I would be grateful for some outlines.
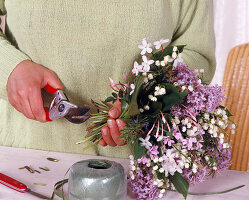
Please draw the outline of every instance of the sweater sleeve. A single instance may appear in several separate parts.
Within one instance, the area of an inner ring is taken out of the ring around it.
[[[21,62],[24,60],[30,59],[27,55],[19,50],[8,41],[8,40],[1,29],[0,30],[0,98],[7,100],[7,93],[6,86],[8,78],[13,69]],[[6,11],[4,5],[4,0],[0,0],[0,15],[2,16],[6,14]],[[1,18],[0,21],[1,23]]]
[[[178,26],[176,28],[174,36],[173,36],[171,45],[186,45],[182,54],[184,61],[190,68],[195,69],[204,69],[204,82],[210,83],[213,77],[215,70],[216,66],[215,55],[215,41],[213,25],[213,4],[212,0],[205,0],[201,1],[197,0],[182,0],[180,4]]]

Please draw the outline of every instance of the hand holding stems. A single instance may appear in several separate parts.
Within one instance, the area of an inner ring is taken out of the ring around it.
[[[107,126],[105,126],[101,128],[102,137],[103,137],[99,142],[100,145],[102,146],[106,146],[108,145],[114,147],[118,145],[118,146],[122,146],[126,144],[125,141],[124,141],[119,138],[120,136],[120,131],[124,128],[126,124],[123,120],[117,118],[121,115],[121,103],[118,99],[114,104],[114,106],[109,110],[108,114],[110,118],[110,119],[107,120]]]
[[[55,73],[52,71],[39,64],[37,64],[29,60],[25,60],[18,64],[14,69],[10,75],[8,80],[7,85],[8,98],[11,105],[17,110],[23,114],[28,118],[42,122],[46,122],[46,116],[43,104],[41,93],[41,88],[44,88],[47,84],[54,88],[65,90],[62,84]]]

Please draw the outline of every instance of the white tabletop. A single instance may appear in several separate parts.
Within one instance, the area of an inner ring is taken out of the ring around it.
[[[95,158],[97,156],[92,156],[76,154],[63,153],[34,150],[0,146],[0,172],[18,180],[25,184],[34,191],[35,191],[47,196],[51,196],[54,184],[58,181],[64,179],[65,172],[69,169],[71,165],[78,161],[91,158]],[[218,175],[216,179],[211,179],[190,189],[193,192],[215,192],[224,190],[244,184],[246,186],[238,190],[224,194],[208,196],[193,196],[189,195],[187,199],[190,200],[247,200],[249,199],[249,172],[242,172],[229,170],[220,175]],[[27,193],[23,194],[10,189],[0,184],[0,200],[37,200],[39,199]],[[123,165],[127,172],[129,163],[127,159],[97,157],[115,161]],[[174,192],[169,192],[165,199],[178,200],[183,199],[182,196]],[[26,165],[41,171],[41,174],[37,173],[30,173],[25,169],[21,170],[17,168],[25,166]],[[59,160],[59,162],[52,162],[47,160],[46,157],[52,157]],[[48,167],[51,171],[44,171],[37,169],[40,167]],[[46,186],[34,185],[34,183],[39,183],[46,184]],[[128,195],[127,200],[135,199]],[[59,199],[57,196],[56,200]]]

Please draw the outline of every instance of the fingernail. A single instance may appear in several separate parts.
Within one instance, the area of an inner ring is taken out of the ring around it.
[[[106,128],[102,127],[104,128],[101,129],[102,135],[107,135],[107,131]]]
[[[113,127],[114,126],[113,121],[112,119],[109,119],[108,118],[107,123],[109,127]]]
[[[118,112],[116,108],[113,108],[110,114],[113,115],[111,117],[115,118],[117,116]]]
[[[120,120],[116,120],[117,125],[120,126],[121,124],[120,125]]]

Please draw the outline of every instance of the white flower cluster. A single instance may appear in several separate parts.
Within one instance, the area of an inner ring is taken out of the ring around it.
[[[178,49],[175,45],[173,48],[172,58],[176,59],[175,58],[177,57],[177,53]]]
[[[173,49],[172,58],[174,58],[175,59],[173,65],[174,68],[176,68],[176,67],[179,63],[183,63],[182,53],[181,55],[181,53],[177,54],[177,49],[178,51],[177,47],[174,47]]]
[[[158,86],[156,86],[155,89],[154,95],[157,96],[166,94],[166,89],[162,87]]]
[[[193,163],[192,168],[192,170],[194,174],[197,173],[198,169],[198,167],[197,163]]]
[[[156,158],[153,160],[152,160],[154,164],[153,171],[154,174],[157,171],[161,173],[165,173],[165,177],[169,176],[168,175],[168,174],[175,175],[173,174],[177,171],[182,174],[182,170],[184,167],[188,168],[189,166],[189,159],[182,155],[183,154],[187,152],[187,150],[181,152],[183,153],[181,155],[177,150],[172,148],[173,149],[166,149],[162,157]]]
[[[158,187],[162,187],[165,183],[165,180],[155,179],[153,183],[155,185]],[[162,198],[163,196],[166,191],[164,188],[162,189],[160,189],[160,194],[159,192],[158,198]],[[167,184],[169,187],[170,185],[169,180]]]
[[[214,163],[213,164],[213,170],[217,171],[215,170],[217,170],[217,166],[216,165],[218,164]]]
[[[133,155],[131,155],[129,156],[130,160],[130,162],[129,169],[130,167],[129,174],[129,178],[130,176],[131,180],[134,180],[135,178],[136,170],[139,170],[139,167],[136,167],[135,164],[135,160]],[[165,183],[165,180],[161,180],[156,178],[153,183],[153,184],[159,186],[157,187],[162,187],[164,185],[168,186],[167,187],[168,189],[171,185],[172,188],[172,184],[171,184],[168,179]],[[167,191],[164,189],[165,188],[161,189],[160,190],[158,197],[161,198],[162,198],[164,194]],[[150,159],[148,159],[148,163],[145,165],[148,167],[150,167],[150,163],[151,163]],[[152,172],[155,173],[155,171]]]
[[[157,98],[156,97],[152,95],[148,95],[148,98],[152,101],[157,101]]]
[[[165,189],[161,189],[159,194],[158,197],[159,198],[163,198],[164,194],[166,191]]]
[[[173,48],[173,51],[172,56],[166,55],[168,56],[164,56],[164,59],[161,61],[158,60],[154,63],[158,66],[163,66],[163,67],[167,65],[167,64],[173,62],[174,60],[173,67],[176,67],[179,63],[183,63],[182,55],[180,52],[179,54],[177,53],[178,49],[175,45]]]
[[[228,126],[228,117],[226,111],[219,108],[214,111],[215,116],[216,114],[218,118],[217,121],[218,119],[218,124],[222,129],[226,129]],[[236,126],[235,124],[231,124],[229,127],[231,131],[232,135],[233,133],[234,135]]]
[[[130,167],[129,175],[132,180],[136,179],[135,178],[134,172],[136,169],[134,158],[134,156],[132,155],[129,156],[130,160],[130,162],[129,169]]]
[[[165,182],[163,183],[164,185],[167,189],[171,188],[172,190],[176,190],[174,186],[169,180],[170,179],[164,179],[163,181]],[[166,191],[164,188],[161,188],[159,193],[158,198],[163,198],[164,195]],[[162,184],[162,180],[158,180],[158,179],[154,181],[154,185],[158,185],[156,186],[160,187],[162,186],[158,186]]]
[[[156,86],[155,88],[154,95],[150,94],[149,96],[148,94],[148,98],[152,101],[157,101],[157,97],[155,96],[158,96],[166,94],[166,89],[164,87]]]
[[[174,119],[172,119],[172,123],[177,125],[181,123],[180,122],[178,115],[177,117],[176,115]]]
[[[144,55],[147,53],[152,53],[152,47],[153,45],[147,41],[152,37],[147,37],[142,39],[142,44],[137,46],[139,47],[138,48],[142,50],[141,53],[143,61],[141,66],[136,62],[134,63],[134,67],[132,71],[134,75],[135,74],[137,76],[139,72],[145,71],[145,72],[150,70],[150,65],[154,63],[155,62],[154,61],[149,59]],[[173,66],[176,67],[178,63],[182,63],[183,62],[182,55],[181,53],[178,53],[178,49],[175,45],[173,48],[173,51],[171,56],[169,55],[163,57],[165,58],[161,61],[157,60],[155,63],[158,66],[167,66],[165,65],[174,61]],[[163,50],[163,44],[169,42],[169,39],[161,39],[158,41],[156,41],[152,44],[154,44],[156,49],[160,49],[161,47]]]
[[[211,136],[211,137],[218,138],[219,138],[220,143],[223,145],[223,148],[228,148],[230,147],[229,143],[225,143],[225,136],[223,133],[219,133],[219,128],[226,129],[226,128],[228,125],[228,117],[225,110],[223,110],[219,108],[218,108],[214,111],[214,115],[211,115],[207,113],[204,113],[203,118],[204,116],[204,120],[202,119],[199,120],[199,122],[204,130],[208,132]],[[234,127],[235,129],[235,124],[231,124],[230,128]],[[234,129],[231,130],[234,131]]]
[[[182,125],[182,129],[181,131],[185,133],[185,132],[190,136],[195,136],[195,134],[199,129],[199,127],[194,125],[194,127],[191,121],[187,118],[183,118],[185,119],[181,120],[181,122],[180,121],[178,118],[175,118],[174,121],[176,124],[180,124],[181,123]]]
[[[173,62],[174,60],[175,59],[171,59],[173,58],[168,55],[163,57],[165,58],[161,61],[158,60],[155,62],[156,66],[163,66],[163,67],[167,65],[167,64]]]
[[[198,75],[200,73],[204,73],[204,69],[195,69],[194,72]]]
[[[233,134],[235,133],[236,125],[235,124],[231,124],[229,127],[231,131],[232,135]]]
[[[195,91],[194,90],[193,86],[191,85],[182,85],[177,82],[174,82],[173,85],[176,86],[181,86],[181,90],[182,92],[186,90],[187,89],[191,92]]]
[[[203,129],[204,130],[208,132],[211,136],[212,137],[217,138],[218,134],[218,126],[215,125],[216,121],[215,122],[214,118],[209,119],[209,114],[205,113],[204,116],[205,121],[204,122],[201,118],[199,121],[199,122],[201,125]]]
[[[210,157],[207,155],[204,157],[208,164],[208,165],[212,167],[214,171],[215,170],[216,172],[217,168],[217,164],[214,162],[213,164],[210,160]]]
[[[148,81],[153,79],[153,77],[152,73],[149,73],[147,77],[147,72],[143,72],[144,79],[144,83],[148,83]]]

